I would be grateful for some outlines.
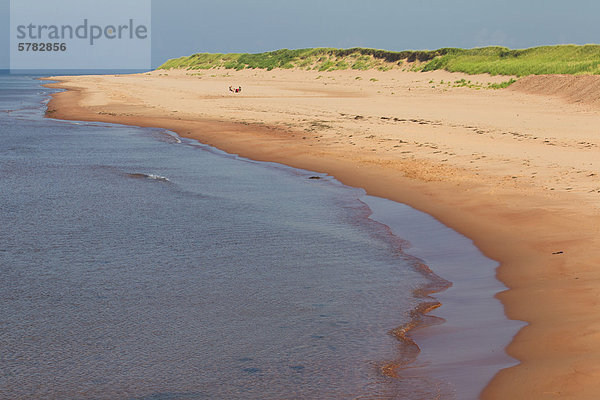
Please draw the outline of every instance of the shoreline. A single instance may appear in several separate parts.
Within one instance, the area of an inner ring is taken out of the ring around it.
[[[387,334],[400,344],[385,358],[372,360],[373,365],[384,379],[416,381],[427,382],[438,396],[461,399],[476,398],[497,371],[515,365],[516,361],[504,352],[506,345],[523,324],[506,319],[502,306],[490,293],[498,293],[506,289],[495,277],[496,263],[482,255],[468,239],[440,223],[430,216],[405,205],[390,200],[374,197],[365,193],[355,198],[367,207],[369,213],[361,217],[385,226],[385,230],[399,242],[399,251],[408,258],[411,267],[426,279],[427,283],[414,289],[411,296],[419,303],[409,311],[410,320],[399,326],[390,328]],[[306,178],[315,176],[315,172],[291,167],[278,163],[256,161],[235,155],[191,139],[183,139],[185,144],[191,141],[212,153],[242,161],[263,164],[267,167],[285,171],[293,170],[295,174]],[[319,175],[328,184],[345,186],[330,175]],[[463,285],[455,285],[439,274],[448,275],[455,281],[464,280]],[[180,137],[169,131],[164,131],[168,136]],[[464,308],[469,308],[469,317],[465,318]],[[488,326],[479,321],[485,321]]]
[[[297,168],[327,173],[348,186],[361,187],[369,194],[407,204],[430,215],[470,239],[489,258],[499,261],[498,278],[510,289],[497,296],[505,306],[506,315],[511,319],[528,321],[529,325],[520,331],[507,348],[507,353],[520,361],[519,365],[499,372],[482,393],[482,398],[542,398],[547,393],[576,394],[581,398],[592,398],[600,385],[595,377],[600,376],[600,352],[593,338],[600,334],[595,327],[594,311],[599,290],[595,283],[600,276],[593,268],[595,261],[600,259],[595,245],[599,218],[596,207],[588,207],[590,201],[573,193],[524,190],[499,184],[492,174],[480,180],[433,180],[422,174],[400,173],[398,166],[375,162],[368,153],[360,152],[360,161],[347,157],[347,148],[319,146],[320,138],[299,139],[292,134],[297,130],[256,124],[245,124],[202,115],[193,117],[148,109],[148,104],[138,105],[113,97],[97,104],[80,106],[81,101],[89,101],[90,95],[97,96],[97,90],[86,97],[81,93],[86,84],[63,82],[52,86],[71,90],[54,95],[48,106],[48,116],[61,119],[107,122],[168,129],[226,151],[259,161],[277,162]],[[436,163],[429,160],[420,164],[423,170]]]
[[[517,361],[506,354],[504,350],[512,338],[524,324],[506,319],[501,303],[489,293],[499,293],[507,289],[495,277],[496,262],[485,257],[468,239],[440,223],[430,216],[403,204],[366,195],[363,201],[374,211],[370,218],[387,225],[392,233],[409,243],[402,248],[402,252],[421,261],[423,268],[446,282],[446,286],[431,295],[439,304],[431,304],[436,310],[423,309],[424,320],[431,320],[422,326],[417,326],[408,334],[420,349],[416,362],[399,371],[400,376],[410,376],[413,369],[423,369],[426,374],[446,383],[457,399],[475,399],[499,370],[516,365]],[[444,282],[437,282],[434,288],[440,288]]]

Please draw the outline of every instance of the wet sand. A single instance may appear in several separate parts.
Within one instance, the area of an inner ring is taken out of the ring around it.
[[[498,295],[509,318],[528,322],[505,350],[521,363],[498,372],[481,395],[485,399],[528,398],[595,398],[600,389],[600,306],[599,236],[600,160],[598,156],[600,113],[592,103],[570,101],[554,93],[547,95],[527,93],[527,88],[500,90],[457,88],[447,84],[464,78],[461,74],[355,71],[323,73],[300,71],[204,71],[191,76],[183,72],[156,72],[134,76],[66,77],[56,86],[72,90],[55,95],[48,108],[49,117],[160,127],[246,157],[331,174],[344,184],[364,188],[369,194],[401,202],[425,212],[470,239],[488,257],[500,263],[496,276],[510,289]],[[508,78],[477,76],[466,78],[484,85]],[[227,92],[229,85],[242,85],[243,91],[239,96]]]

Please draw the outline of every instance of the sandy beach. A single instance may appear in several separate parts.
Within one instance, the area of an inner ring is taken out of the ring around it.
[[[488,83],[500,83],[511,78],[443,72],[359,71],[242,70],[156,71],[145,74],[59,77],[51,86],[70,90],[55,94],[47,109],[49,118],[108,122],[170,129],[181,135],[251,159],[275,162],[332,175],[346,185],[364,188],[369,194],[401,202],[427,213],[472,240],[486,256],[501,263],[496,276],[510,289],[498,294],[508,318],[528,322],[506,349],[521,364],[498,372],[481,395],[485,399],[543,399],[562,398],[595,399],[600,391],[600,274],[600,180],[600,138],[599,79],[591,77],[542,76],[524,78],[505,90],[486,89]],[[242,93],[230,93],[228,86],[242,87]],[[456,87],[468,81],[471,87]]]

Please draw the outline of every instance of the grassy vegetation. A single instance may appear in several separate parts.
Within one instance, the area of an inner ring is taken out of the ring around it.
[[[516,82],[516,80],[512,78],[510,80],[499,83],[490,83],[488,84],[488,88],[493,89],[502,89],[507,87]]]
[[[271,52],[254,54],[240,53],[221,54],[201,53],[170,60],[159,67],[159,69],[200,69],[223,68],[240,70],[246,68],[271,70],[275,68],[297,68],[309,70],[327,71],[353,69],[358,70],[368,70],[372,69],[387,70],[407,62],[421,62],[428,61],[445,54],[450,49],[443,49],[432,51],[412,51],[394,52],[382,50],[358,48],[346,49],[322,48],[292,50],[284,49]]]
[[[428,71],[442,69],[452,72],[464,72],[469,74],[488,73],[494,75],[512,75],[519,76],[546,74],[600,74],[600,45],[587,45],[583,46],[567,45],[548,46],[519,50],[512,50],[501,47],[491,47],[458,51],[438,57],[430,61],[422,67],[421,71]]]
[[[446,48],[429,51],[406,51],[398,52],[361,48],[344,49],[318,48],[290,50],[286,49],[256,54],[222,54],[200,53],[167,61],[158,69],[186,69],[190,70],[220,68],[241,70],[246,68],[271,70],[275,68],[298,68],[308,70],[327,71],[352,69],[357,70],[379,70],[384,71],[395,68],[402,68],[417,71],[429,71],[442,69],[453,72],[461,72],[469,74],[488,73],[494,75],[507,75],[522,76],[534,74],[600,74],[600,45],[563,45],[559,46],[546,46],[520,50],[513,50],[502,47],[491,47],[471,49]],[[498,85],[510,84],[509,81]]]
[[[462,87],[479,90],[482,89],[504,89],[517,81],[513,78],[502,82],[496,83],[487,82],[487,84],[476,81],[475,83],[470,80],[462,79],[454,81],[455,82],[441,80],[438,84],[433,80],[429,80],[429,84],[434,84],[430,87],[435,88],[441,88],[441,89],[453,87],[454,88]]]

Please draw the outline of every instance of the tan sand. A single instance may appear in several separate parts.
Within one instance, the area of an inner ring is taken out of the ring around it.
[[[596,399],[600,390],[600,265],[600,111],[594,101],[599,97],[592,89],[582,97],[565,89],[565,77],[530,78],[506,90],[455,88],[446,84],[463,78],[486,87],[488,82],[501,82],[509,78],[452,74],[439,71],[430,73],[359,71],[316,72],[288,70],[231,72],[210,70],[191,73],[172,71],[126,76],[63,77],[58,87],[73,89],[56,95],[49,105],[49,116],[66,119],[114,122],[133,125],[161,127],[243,156],[331,174],[346,184],[365,188],[369,194],[403,202],[429,214],[473,240],[485,255],[502,263],[496,274],[510,289],[498,295],[509,318],[528,321],[506,350],[521,363],[498,373],[483,392],[484,399],[519,399],[562,398]],[[569,84],[588,88],[599,81],[583,83],[576,79]],[[228,86],[243,86],[240,94],[229,93]]]

